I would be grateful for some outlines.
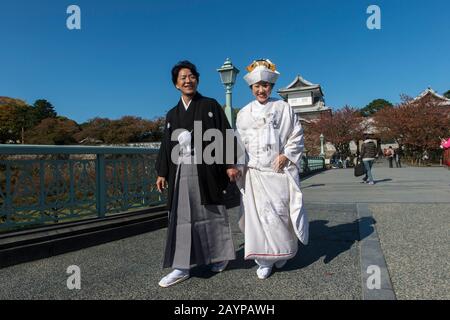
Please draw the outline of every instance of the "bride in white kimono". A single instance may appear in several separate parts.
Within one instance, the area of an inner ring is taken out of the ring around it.
[[[308,231],[309,225],[307,216],[303,207],[303,197],[300,188],[299,170],[302,153],[304,148],[303,131],[301,125],[291,107],[286,102],[269,97],[279,74],[270,60],[256,60],[246,69],[250,72],[244,77],[256,99],[241,109],[237,116],[236,125],[236,133],[240,143],[245,149],[245,159],[241,159],[241,163],[245,163],[241,168],[242,174],[237,183],[242,193],[241,216],[239,224],[245,235],[245,259],[254,259],[259,266],[257,270],[258,278],[265,279],[271,274],[273,265],[279,268],[284,266],[287,260],[295,256],[298,248],[298,238],[304,245],[308,243]]]

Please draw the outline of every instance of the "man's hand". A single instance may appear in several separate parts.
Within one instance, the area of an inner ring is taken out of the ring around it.
[[[156,185],[157,189],[161,194],[163,191],[166,187],[166,181],[165,177],[162,177],[158,176],[157,178]]]
[[[241,176],[241,172],[238,169],[234,168],[231,168],[227,169],[227,174],[231,182],[236,182],[237,179]]]
[[[279,155],[278,155],[276,159],[273,161],[272,166],[275,172],[281,172],[281,171],[287,164],[289,160],[285,155],[281,154]]]

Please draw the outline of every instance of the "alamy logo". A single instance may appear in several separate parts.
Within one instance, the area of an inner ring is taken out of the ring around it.
[[[381,272],[379,266],[375,265],[369,265],[367,269],[367,273],[370,274],[370,275],[367,280],[366,284],[368,289],[370,290],[377,289],[381,289]]]
[[[80,30],[81,28],[81,10],[79,6],[75,5],[70,5],[67,9],[66,13],[71,15],[67,18],[66,23],[66,25],[69,30],[75,30],[73,29]]]
[[[66,273],[70,275],[67,280],[67,288],[70,290],[76,289],[79,290],[81,289],[81,271],[78,265],[72,265],[67,268],[67,269]]]
[[[184,129],[177,129],[172,132],[170,139],[174,142],[178,142],[171,151],[171,161],[177,165],[180,163],[190,163],[190,157],[186,160],[183,156],[195,154],[194,159],[195,163],[199,164],[203,163],[208,164],[241,164],[245,163],[245,156],[244,147],[233,129],[226,129],[224,133],[217,129],[212,128],[204,131],[201,121],[194,121],[194,128],[190,132]],[[234,149],[236,145],[237,150]]]
[[[367,9],[367,14],[371,14],[368,18],[366,23],[367,27],[370,31],[375,29],[380,30],[381,28],[381,10],[379,6],[375,5],[370,5]]]

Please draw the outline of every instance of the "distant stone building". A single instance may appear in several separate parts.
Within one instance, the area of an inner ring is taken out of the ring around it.
[[[415,103],[419,102],[423,100],[426,101],[430,101],[438,106],[443,108],[446,112],[450,112],[450,99],[444,96],[440,95],[436,92],[430,87],[429,87],[421,93],[415,98],[411,101],[411,103]]]
[[[294,112],[298,114],[301,122],[308,122],[320,118],[322,114],[331,115],[331,108],[325,105],[324,95],[321,86],[318,84],[314,84],[304,79],[299,74],[286,88],[282,88],[277,91],[280,96],[293,108]]]

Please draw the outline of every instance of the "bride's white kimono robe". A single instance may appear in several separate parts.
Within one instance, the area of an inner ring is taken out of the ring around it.
[[[241,167],[244,175],[236,182],[242,193],[241,216],[239,223],[241,230],[245,235],[245,259],[260,259],[271,263],[292,258],[296,254],[298,247],[297,237],[303,244],[308,244],[309,226],[307,215],[303,207],[303,199],[300,187],[299,171],[301,158],[304,147],[303,130],[301,125],[291,107],[284,101],[271,98],[266,104],[262,105],[256,100],[251,102],[239,112],[236,122],[236,133],[239,142],[245,149],[245,159],[240,159],[245,165]],[[282,172],[275,172],[271,165],[279,154],[283,154],[290,160]]]

